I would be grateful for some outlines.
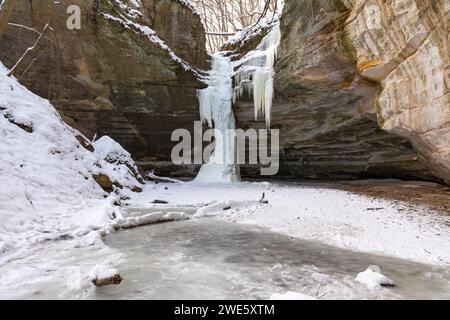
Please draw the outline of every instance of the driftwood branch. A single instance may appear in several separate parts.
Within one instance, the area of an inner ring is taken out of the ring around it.
[[[101,278],[96,278],[92,280],[92,282],[95,286],[100,287],[110,285],[119,285],[122,281],[121,275],[117,273],[114,275],[109,277]]]

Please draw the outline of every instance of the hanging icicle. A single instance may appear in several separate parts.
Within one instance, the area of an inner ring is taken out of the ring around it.
[[[265,120],[268,130],[271,126],[271,116],[274,94],[274,68],[278,54],[278,49],[281,39],[281,35],[279,23],[277,23],[272,28],[268,35],[263,39],[262,43],[258,49],[245,58],[240,68],[235,75],[235,81],[236,85],[233,91],[233,104],[244,96],[245,92],[248,92],[250,96],[253,95],[254,109],[256,122],[261,115]]]

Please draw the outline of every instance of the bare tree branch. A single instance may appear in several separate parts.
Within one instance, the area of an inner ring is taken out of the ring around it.
[[[207,41],[208,49],[213,52],[218,50],[229,37],[235,34],[239,31],[247,27],[258,23],[270,12],[275,12],[277,9],[277,0],[192,0],[199,9],[200,16],[207,32]]]
[[[9,26],[20,28],[24,29],[37,34],[37,35],[41,35],[41,32],[40,32],[34,28],[19,24],[13,23],[8,23]],[[52,43],[53,45],[57,45],[56,44],[53,40],[48,37],[45,37],[45,39]]]
[[[46,32],[50,29],[49,23],[47,23],[44,28],[42,32],[36,40],[33,46],[28,48],[21,57],[12,68],[11,67],[9,74],[8,72],[8,76],[11,76],[27,55],[34,50],[40,41],[44,36]]]

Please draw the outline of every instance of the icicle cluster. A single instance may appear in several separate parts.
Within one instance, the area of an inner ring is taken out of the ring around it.
[[[270,129],[271,123],[271,116],[274,90],[273,86],[274,68],[278,53],[278,48],[281,36],[279,23],[277,23],[263,40],[262,44],[257,50],[246,56],[240,68],[235,75],[235,80],[236,86],[233,91],[233,101],[234,103],[248,92],[250,98],[253,94],[255,113],[255,121],[260,115],[265,117],[266,126]]]

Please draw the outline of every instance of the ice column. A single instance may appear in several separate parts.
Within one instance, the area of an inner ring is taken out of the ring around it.
[[[198,96],[201,120],[210,127],[215,129],[216,133],[216,141],[214,152],[211,156],[208,163],[202,166],[194,182],[199,183],[230,183],[240,181],[240,172],[237,157],[235,135],[236,123],[234,113],[232,109],[232,101],[233,95],[232,80],[233,68],[230,59],[219,54],[212,55],[212,68],[208,87],[198,91]]]

